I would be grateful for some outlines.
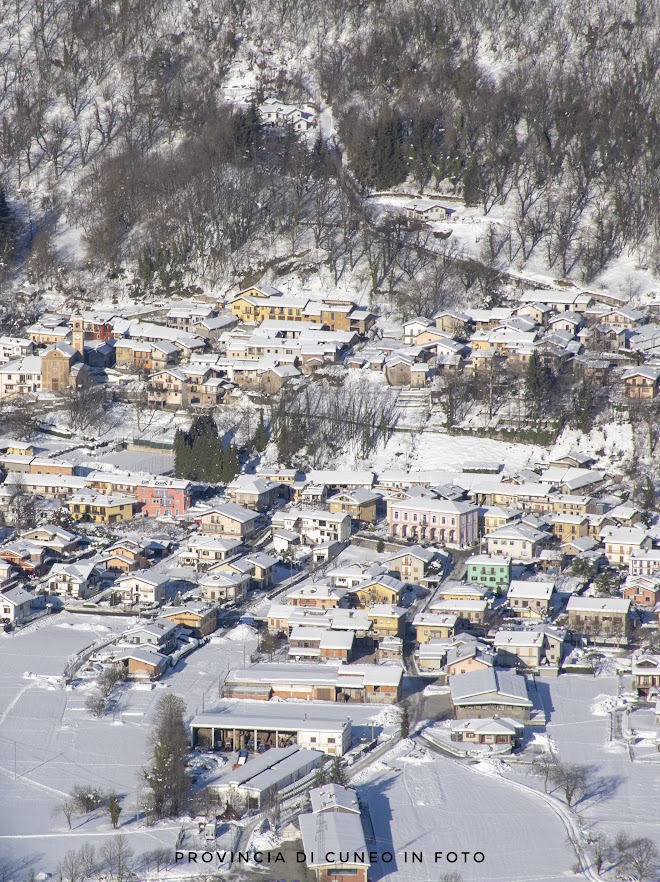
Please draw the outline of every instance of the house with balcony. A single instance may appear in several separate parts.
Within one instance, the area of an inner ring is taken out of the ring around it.
[[[514,561],[521,561],[526,562],[536,559],[551,537],[549,533],[521,523],[517,523],[504,526],[486,535],[485,539],[489,556],[504,556]]]
[[[634,577],[641,576],[649,576],[660,571],[660,548],[647,548],[632,550],[629,556],[628,564],[630,576]]]
[[[361,582],[349,589],[349,597],[359,608],[367,608],[375,604],[387,604],[396,606],[401,603],[405,584],[392,575],[379,575]]]
[[[403,581],[415,584],[419,584],[435,569],[441,572],[447,559],[447,555],[434,548],[426,548],[419,545],[415,545],[408,548],[404,548],[389,555],[384,559],[384,563]]]
[[[277,499],[280,491],[280,484],[267,478],[240,475],[227,486],[227,495],[231,502],[255,511],[263,512],[272,507]]]
[[[660,689],[660,655],[653,654],[644,650],[642,650],[633,654],[632,663],[632,667],[633,687],[639,696],[648,697],[652,694],[656,694]]]
[[[182,606],[162,610],[158,620],[166,620],[172,622],[178,627],[191,633],[197,640],[212,634],[218,627],[217,615],[218,609],[215,604],[208,605],[200,603],[188,603]]]
[[[342,491],[328,499],[328,506],[331,513],[349,514],[353,521],[375,524],[377,517],[377,506],[381,497],[369,490],[360,489],[349,491]]]
[[[179,553],[179,561],[182,566],[191,566],[199,571],[204,571],[230,557],[236,556],[243,545],[240,540],[223,538],[219,536],[193,533],[182,543],[182,547]]]
[[[310,545],[316,545],[328,542],[347,542],[351,535],[351,518],[349,514],[333,513],[322,510],[292,508],[286,511],[282,511],[273,516],[272,523],[274,528],[281,528],[299,533],[302,541]]]
[[[605,547],[605,554],[610,565],[627,565],[633,553],[652,549],[652,537],[645,529],[638,527],[606,527],[601,533],[601,539]]]
[[[439,640],[447,640],[463,630],[467,624],[456,615],[424,612],[416,614],[412,623],[416,633],[416,642],[421,645]]]
[[[503,717],[529,721],[533,704],[529,697],[525,677],[511,671],[494,668],[485,669],[456,675],[449,678],[451,700],[457,720]]]
[[[67,503],[71,517],[76,521],[90,521],[95,523],[110,524],[132,520],[136,499],[119,496],[112,496],[87,490],[82,492],[72,494]]]
[[[231,602],[238,603],[244,600],[251,583],[251,572],[231,572],[214,570],[213,572],[209,572],[199,580],[200,595],[203,601],[213,603]]]
[[[191,498],[191,481],[173,478],[158,476],[141,480],[136,488],[137,500],[141,512],[150,517],[178,517],[183,515],[190,506]]]
[[[203,534],[217,536],[244,541],[256,532],[257,513],[232,502],[228,502],[217,506],[211,510],[203,513],[199,517],[200,528]]]
[[[86,599],[98,593],[101,580],[101,574],[95,564],[81,560],[75,563],[56,563],[52,568],[48,576],[47,585],[49,594],[67,598]]]
[[[649,400],[657,397],[660,386],[660,368],[644,365],[629,369],[622,374],[624,396],[628,399],[633,400]]]
[[[403,638],[405,634],[406,613],[406,609],[390,604],[383,604],[377,603],[366,609],[367,615],[372,624],[371,632],[373,637],[379,641],[388,637],[394,637]]]
[[[150,570],[145,571],[138,571],[126,574],[117,579],[114,585],[114,590],[125,604],[161,604],[174,593],[175,587],[171,577],[165,573],[157,573]]]
[[[660,576],[644,576],[630,577],[630,575],[621,591],[621,597],[629,600],[636,606],[646,609],[654,609],[660,602]]]

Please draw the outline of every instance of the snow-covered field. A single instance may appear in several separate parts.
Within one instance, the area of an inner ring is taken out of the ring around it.
[[[446,871],[457,870],[467,882],[555,882],[575,877],[576,854],[567,839],[566,825],[548,802],[539,779],[526,774],[525,768],[492,760],[468,764],[419,748],[422,742],[406,741],[385,755],[356,781],[361,795],[369,807],[379,851],[394,851],[397,864],[382,865],[380,878],[414,882],[436,882]],[[548,743],[561,761],[589,765],[595,785],[573,815],[560,806],[583,845],[592,834],[604,833],[613,840],[621,830],[631,837],[648,837],[660,847],[660,769],[644,747],[635,754],[640,761],[633,761],[625,743],[610,738],[610,709],[620,705],[618,677],[606,673],[600,677],[565,675],[539,686],[548,720],[547,734],[535,737],[537,747]],[[657,730],[651,713],[639,712],[640,735],[648,739]],[[434,863],[435,851],[457,851],[460,864]],[[484,851],[485,859],[482,864],[463,863],[462,852]],[[423,863],[411,863],[411,851],[423,852]],[[633,713],[630,725],[638,724]],[[630,685],[624,677],[623,690]]]
[[[449,758],[429,753],[423,758],[418,753],[408,762],[405,753],[386,761],[400,771],[384,770],[358,788],[361,798],[368,804],[379,852],[394,851],[395,863],[380,865],[381,874],[373,877],[402,882],[437,882],[444,874],[455,871],[467,882],[561,882],[574,877],[571,868],[575,862],[575,855],[567,842],[563,824],[552,811],[539,800],[513,789],[497,776],[484,775]],[[449,863],[443,857],[447,852],[459,852],[459,862]],[[412,863],[412,851],[422,853],[423,863]],[[476,864],[471,855],[483,851],[484,861]],[[461,852],[470,852],[468,863],[463,863]],[[442,859],[435,863],[435,852],[444,852]]]
[[[566,674],[552,682],[549,691],[551,705],[545,707],[549,712],[548,735],[556,745],[559,756],[563,761],[593,765],[605,792],[603,796],[587,799],[579,811],[587,828],[593,826],[613,837],[622,829],[630,836],[649,836],[660,848],[660,769],[656,764],[632,761],[624,744],[610,741],[610,718],[606,708],[616,701],[618,679],[614,676],[592,677]],[[629,685],[629,678],[624,678],[625,686]]]
[[[136,855],[164,845],[173,850],[181,824],[170,820],[148,828],[136,816],[136,797],[142,785],[140,772],[148,757],[149,721],[159,694],[169,687],[186,699],[191,716],[205,705],[208,710],[217,696],[218,678],[241,663],[255,649],[256,641],[215,640],[180,662],[154,689],[135,685],[124,689],[116,711],[97,721],[83,708],[87,691],[84,686],[64,690],[57,682],[69,658],[100,637],[130,626],[132,619],[60,614],[39,622],[16,634],[0,636],[0,777],[2,781],[3,806],[0,815],[0,860],[20,861],[28,870],[17,878],[27,878],[29,870],[54,872],[62,854],[87,842],[99,844],[112,832],[108,816],[75,817],[70,832],[63,816],[53,816],[53,812],[75,785],[91,785],[120,794],[122,801],[121,832],[127,834]]]
[[[466,463],[472,461],[505,463],[508,470],[529,466],[541,459],[544,449],[534,445],[511,443],[493,439],[422,431],[417,434],[396,434],[391,437],[384,449],[373,459],[373,466],[376,470],[397,469],[407,468],[411,471],[442,469],[459,472]]]
[[[168,688],[185,698],[190,716],[218,705],[219,684],[231,669],[244,665],[256,648],[256,632],[241,625],[225,636],[218,636],[183,660],[152,689],[147,684],[123,687],[115,710],[99,720],[91,717],[84,707],[89,686],[84,682],[72,689],[61,686],[60,677],[68,660],[98,639],[129,627],[133,619],[98,616],[77,616],[66,612],[42,619],[14,635],[0,635],[0,777],[3,803],[0,813],[0,864],[23,868],[12,878],[22,881],[32,871],[54,873],[63,854],[86,843],[99,845],[113,833],[107,814],[74,817],[71,831],[62,815],[53,814],[75,786],[92,786],[119,794],[123,807],[119,831],[128,835],[136,856],[162,846],[173,852],[182,822],[168,820],[148,828],[136,813],[142,770],[148,759],[150,720],[159,695]],[[372,722],[376,733],[393,734],[397,724],[396,709],[351,704],[350,713],[357,738],[370,735]],[[323,705],[328,715],[343,719],[348,714],[345,705]],[[282,702],[275,709],[281,714]]]

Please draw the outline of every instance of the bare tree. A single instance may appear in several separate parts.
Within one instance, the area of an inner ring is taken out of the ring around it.
[[[613,845],[609,838],[604,833],[600,833],[590,840],[594,858],[594,867],[599,875],[604,866],[605,862],[611,858],[614,850]]]
[[[549,785],[553,780],[556,774],[558,762],[552,753],[546,752],[534,759],[530,767],[530,772],[543,780],[544,790],[547,794]]]
[[[96,690],[88,694],[85,700],[85,709],[94,716],[98,718],[102,717],[105,711],[107,704],[107,699],[100,691]]]
[[[68,798],[54,808],[53,813],[54,816],[63,815],[67,822],[69,830],[72,828],[72,820],[76,812],[76,807],[75,803],[72,799]]]
[[[657,879],[660,872],[660,853],[653,841],[648,838],[644,837],[632,841],[628,846],[624,859],[625,867],[635,873],[636,882],[644,882],[648,880]]]
[[[86,878],[85,868],[83,859],[79,851],[71,850],[66,852],[62,859],[57,866],[58,873],[62,882],[83,882]]]
[[[575,807],[584,797],[588,791],[590,778],[590,768],[584,765],[569,763],[558,763],[552,774],[552,781],[561,792],[565,802],[571,808]]]
[[[33,528],[36,524],[36,517],[37,511],[35,495],[27,488],[25,481],[21,473],[16,473],[13,483],[10,485],[11,489],[10,495],[8,501],[8,506],[11,518],[13,524],[19,532]]]
[[[134,853],[128,844],[128,839],[124,834],[115,835],[100,848],[100,857],[103,870],[110,882],[125,882],[132,876],[134,865]]]

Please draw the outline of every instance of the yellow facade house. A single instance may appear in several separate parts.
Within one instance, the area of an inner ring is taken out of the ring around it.
[[[108,496],[103,494],[85,493],[72,494],[68,502],[68,507],[73,520],[88,521],[96,523],[109,524],[131,520],[133,516],[133,509],[135,500],[126,497]]]

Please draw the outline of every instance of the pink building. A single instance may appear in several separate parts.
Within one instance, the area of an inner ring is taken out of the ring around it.
[[[158,476],[142,480],[136,488],[136,492],[141,511],[146,513],[150,517],[167,516],[175,517],[183,515],[190,505],[190,481]]]
[[[420,497],[416,498],[389,502],[387,515],[389,531],[392,537],[411,538],[417,541],[428,540],[458,547],[469,545],[478,540],[478,508],[470,503]]]

